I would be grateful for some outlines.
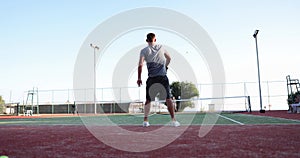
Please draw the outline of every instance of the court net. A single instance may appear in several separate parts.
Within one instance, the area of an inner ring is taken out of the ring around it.
[[[251,112],[251,105],[250,96],[233,96],[229,97],[209,98],[195,98],[189,99],[173,100],[173,105],[177,112],[238,112],[240,111]],[[127,101],[122,102],[104,101],[99,101],[95,103],[93,102],[84,102],[76,101],[74,104],[74,113],[94,113],[98,114],[105,113],[132,113],[130,114],[143,113],[144,111],[144,101]],[[164,100],[156,100],[151,102],[151,108],[150,113],[163,113],[168,112],[166,104]]]

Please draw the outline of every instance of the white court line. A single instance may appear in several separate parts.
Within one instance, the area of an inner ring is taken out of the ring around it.
[[[242,123],[233,119],[229,118],[225,116],[223,116],[219,114],[218,113],[219,116],[226,119],[238,124],[243,125],[245,124],[243,123]]]
[[[242,114],[240,115],[245,115],[259,117],[265,117],[275,119],[284,120],[296,122],[300,122],[300,120],[292,119],[278,117],[270,116],[266,116],[254,115],[246,114]]]

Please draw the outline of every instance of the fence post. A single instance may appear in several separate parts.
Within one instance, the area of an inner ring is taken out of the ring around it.
[[[271,105],[270,102],[270,97],[269,86],[269,82],[267,80],[267,90],[268,96],[268,100],[269,112],[270,110]]]
[[[54,98],[54,91],[52,89],[52,98],[51,105],[52,109],[51,110],[52,112],[50,113],[54,114],[54,104],[53,106]]]

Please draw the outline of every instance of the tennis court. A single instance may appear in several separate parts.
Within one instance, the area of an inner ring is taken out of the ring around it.
[[[149,117],[151,126],[147,128],[141,127],[142,118],[142,114],[131,115],[127,114],[91,115],[51,115],[29,116],[5,116],[0,117],[0,155],[6,155],[9,157],[300,157],[300,114],[286,114],[286,111],[268,112],[261,114],[257,112],[247,113],[177,113],[176,115],[182,126],[178,127],[173,127],[167,126],[169,119],[169,114],[154,114]],[[149,138],[154,138],[153,132],[161,130],[159,134],[162,140],[168,137],[174,137],[173,141],[153,150],[145,151],[139,151],[133,149],[139,147],[135,144],[142,146],[153,145]],[[129,131],[146,136],[144,141],[140,142],[133,137],[122,138],[126,135],[122,131]],[[101,135],[107,138],[111,142],[118,143],[117,149],[112,145],[108,145],[98,137],[103,131],[106,133]],[[201,136],[201,131],[206,128],[210,129],[207,133]],[[179,136],[174,136],[174,131],[183,131]],[[100,132],[98,135],[92,132]],[[124,148],[129,150],[119,150]],[[117,130],[117,127],[123,130]]]

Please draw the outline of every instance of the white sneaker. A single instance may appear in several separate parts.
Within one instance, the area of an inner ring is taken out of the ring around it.
[[[171,121],[170,125],[175,127],[179,127],[180,125],[181,124],[177,121]]]
[[[149,127],[150,126],[149,122],[145,121],[143,123],[143,127]]]

